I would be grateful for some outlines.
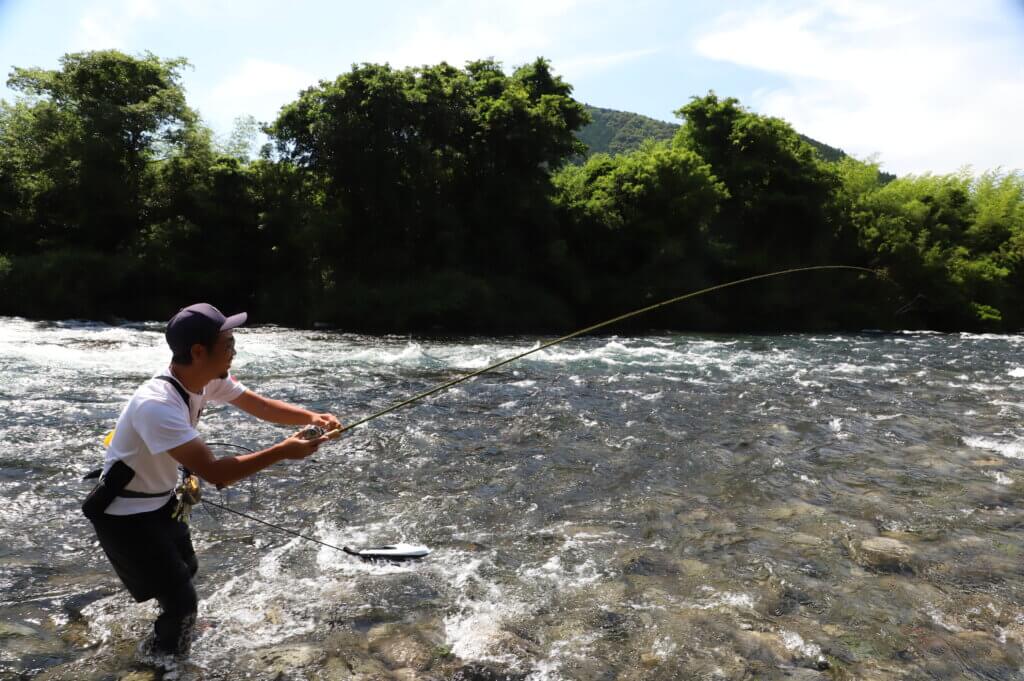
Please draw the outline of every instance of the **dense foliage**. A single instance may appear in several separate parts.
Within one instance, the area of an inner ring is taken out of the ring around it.
[[[507,73],[494,61],[400,69],[368,63],[306,89],[263,128],[270,141],[256,158],[249,157],[257,122],[243,118],[230,138],[219,142],[188,106],[179,78],[186,61],[105,51],[65,55],[57,70],[15,68],[8,82],[21,96],[0,104],[0,313],[36,317],[167,318],[182,304],[206,299],[228,310],[249,309],[253,320],[301,325],[324,322],[352,330],[498,332],[565,330],[710,284],[790,267],[836,263],[885,268],[886,279],[847,273],[800,275],[705,297],[637,321],[637,325],[700,330],[913,328],[1018,330],[1024,325],[1024,178],[1015,172],[888,178],[876,166],[811,144],[784,121],[759,115],[713,93],[693,98],[677,112],[683,125],[646,127],[642,118],[583,107],[542,58]],[[599,140],[624,154],[589,153],[581,140]]]
[[[585,109],[590,117],[590,122],[578,131],[577,136],[587,147],[587,156],[601,152],[614,155],[636,151],[647,141],[668,141],[673,139],[679,128],[679,124],[667,122],[630,112],[585,105]],[[823,160],[836,161],[843,159],[847,155],[842,150],[828,145],[803,135],[799,135],[801,139],[811,145]],[[894,176],[882,174],[892,180]]]
[[[621,154],[635,151],[648,141],[669,141],[674,137],[679,125],[661,121],[634,113],[589,106],[585,107],[591,121],[579,130],[577,137],[586,145],[588,156],[596,153]]]

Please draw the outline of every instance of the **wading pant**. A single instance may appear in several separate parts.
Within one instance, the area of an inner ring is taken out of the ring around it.
[[[198,568],[188,526],[170,517],[177,501],[172,497],[164,507],[155,511],[124,516],[105,515],[93,522],[100,544],[121,580],[134,599],[139,603],[156,597],[162,611],[154,623],[154,646],[156,652],[179,655],[188,654],[191,645],[197,609],[197,598],[192,579]]]

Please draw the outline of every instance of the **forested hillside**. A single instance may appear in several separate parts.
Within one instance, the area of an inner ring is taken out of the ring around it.
[[[577,138],[587,146],[587,154],[601,153],[618,154],[636,151],[646,140],[671,141],[678,129],[678,124],[661,121],[638,114],[586,105],[585,109],[590,117],[590,122],[577,132]]]
[[[587,146],[587,154],[602,153],[617,154],[626,153],[637,150],[646,141],[671,141],[679,129],[679,124],[662,121],[639,114],[585,105],[585,109],[590,117],[590,122],[577,133],[577,138]],[[838,161],[847,156],[842,150],[828,145],[801,134],[801,139],[810,144],[825,161]]]
[[[15,68],[8,82],[20,97],[0,105],[0,314],[47,318],[166,319],[184,304],[205,299],[229,311],[247,309],[254,321],[306,325],[322,322],[350,330],[494,333],[562,331],[708,285],[785,268],[832,263],[879,268],[886,277],[840,273],[801,275],[704,297],[637,320],[632,328],[751,331],[905,328],[1018,330],[1024,327],[1024,179],[1018,172],[911,176],[888,181],[875,164],[844,156],[828,159],[782,120],[755,114],[735,100],[710,93],[679,102],[680,126],[624,119],[620,112],[588,111],[542,58],[506,73],[494,60],[403,69],[366,63],[313,85],[288,104],[263,129],[271,141],[257,158],[248,157],[252,126],[243,124],[230,142],[218,143],[190,106],[180,83],[185,61],[104,51],[67,54],[55,70]],[[590,120],[600,123],[589,140],[604,140],[615,155],[594,152],[582,163]],[[661,141],[642,141],[651,129]]]

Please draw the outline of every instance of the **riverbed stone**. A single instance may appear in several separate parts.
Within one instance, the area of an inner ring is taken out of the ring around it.
[[[751,661],[756,660],[772,665],[780,665],[789,661],[790,655],[780,638],[775,634],[768,632],[749,631],[737,630],[734,635],[737,650],[744,659]]]
[[[160,672],[148,669],[146,670],[139,670],[131,671],[121,676],[117,676],[117,681],[158,681]]]
[[[786,537],[789,542],[797,545],[814,547],[822,545],[825,542],[821,538],[801,532],[795,532]]]
[[[710,570],[710,566],[704,562],[694,559],[687,558],[677,561],[677,565],[681,573],[688,576],[699,576],[707,574]]]
[[[622,569],[624,574],[631,575],[662,577],[678,574],[678,569],[668,557],[657,553],[644,552],[634,554],[628,557]]]
[[[255,651],[244,657],[242,663],[243,667],[266,674],[271,678],[284,677],[294,674],[295,670],[321,664],[326,657],[325,651],[320,647],[306,643],[292,643],[279,645]]]
[[[435,675],[431,673],[411,668],[402,668],[391,671],[391,674],[395,681],[439,681],[442,677]]]
[[[918,556],[913,548],[901,541],[888,537],[872,537],[861,540],[857,546],[857,559],[860,564],[879,571],[903,572],[914,572],[919,566]]]
[[[40,637],[40,633],[35,629],[27,625],[16,622],[0,622],[0,639],[15,637],[31,637],[35,638]]]
[[[526,673],[483,664],[469,664],[461,667],[455,671],[452,677],[452,681],[525,681],[527,675]]]
[[[771,507],[765,510],[763,516],[769,519],[778,521],[793,518],[819,517],[825,513],[823,508],[800,500],[796,500],[789,503]]]
[[[373,626],[367,633],[370,652],[392,669],[408,668],[420,671],[429,670],[436,656],[436,647],[422,639],[414,629],[405,625],[392,623]]]

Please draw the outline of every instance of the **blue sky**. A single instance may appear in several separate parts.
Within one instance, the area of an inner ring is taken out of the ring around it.
[[[357,2],[225,0],[0,0],[0,66],[57,67],[60,55],[77,50],[116,48],[133,54],[148,50],[162,57],[186,56],[193,66],[183,76],[190,103],[219,134],[228,134],[236,116],[248,114],[267,121],[302,88],[334,77],[358,62],[388,62],[397,67],[446,61],[459,65],[472,58],[495,57],[509,68],[543,55],[574,86],[577,99],[599,106],[636,112],[671,121],[674,110],[708,89],[736,98],[753,110],[787,119],[800,131],[862,158],[875,155],[885,169],[897,173],[951,172],[968,165],[976,171],[1024,169],[1024,14],[1024,1],[861,0],[686,2],[655,0],[523,0],[513,3],[472,0]],[[0,89],[1,97],[11,100],[15,93]]]

